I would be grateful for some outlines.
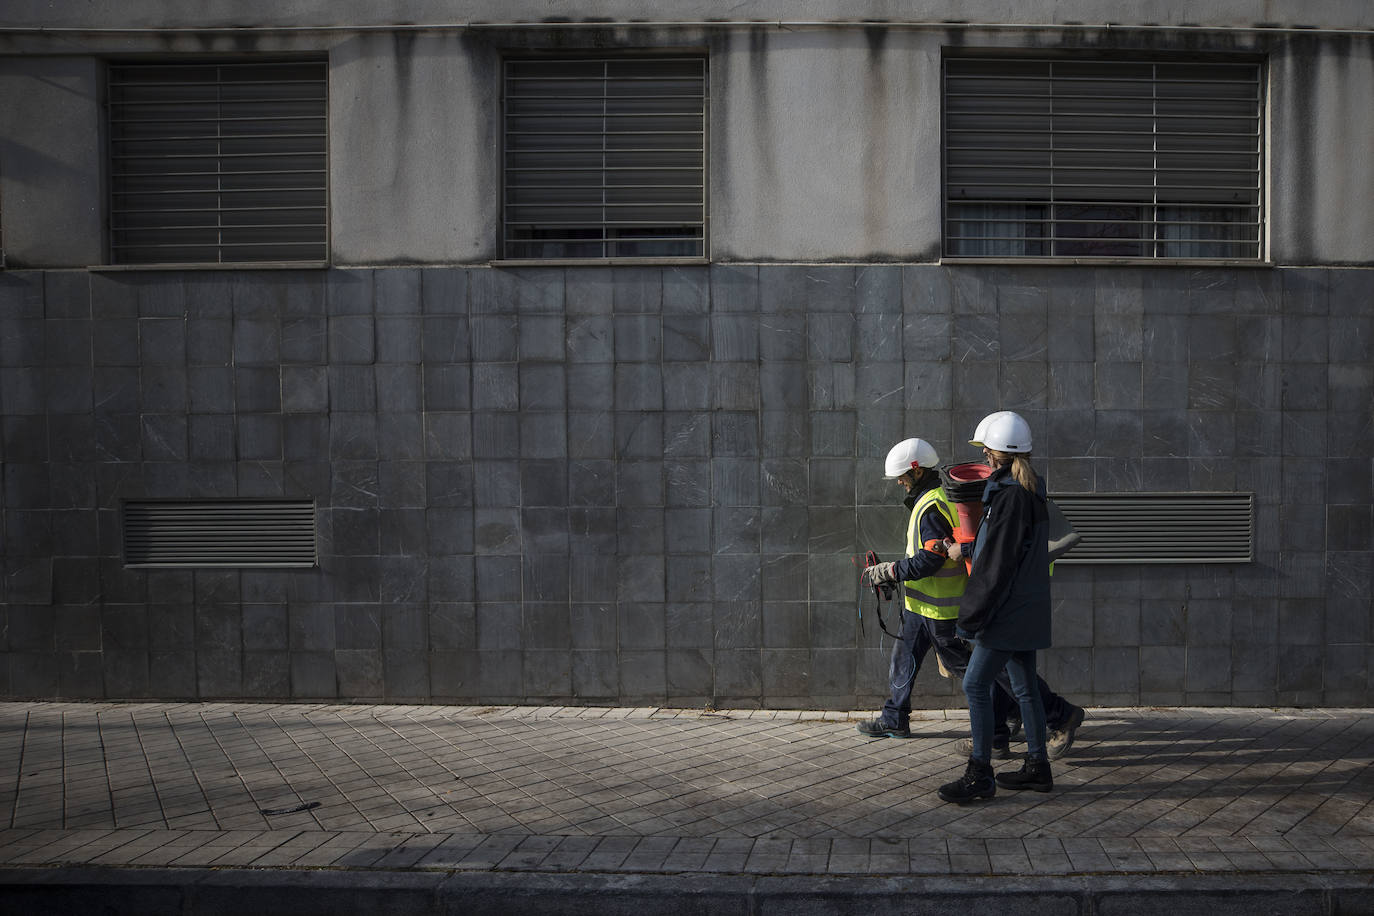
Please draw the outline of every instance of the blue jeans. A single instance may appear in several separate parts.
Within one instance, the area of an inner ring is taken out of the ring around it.
[[[890,695],[884,705],[880,719],[888,725],[900,728],[908,728],[914,681],[926,656],[933,650],[948,671],[954,676],[961,677],[965,674],[970,658],[970,645],[957,636],[957,621],[927,618],[903,609],[901,636],[894,643],[889,666]],[[1010,712],[1017,707],[1008,675],[1004,672],[995,679],[1001,689],[994,692],[994,733],[1001,738],[1009,737],[1008,719]],[[1047,724],[1059,729],[1068,720],[1075,707],[1062,697],[1054,693],[1044,679],[1036,677]]]
[[[972,758],[990,764],[994,725],[993,692],[999,674],[1005,670],[1021,711],[1029,756],[1046,757],[1046,730],[1045,713],[1038,686],[1035,650],[1016,651],[991,649],[975,643],[971,658],[964,675],[963,686],[968,700],[973,748]]]

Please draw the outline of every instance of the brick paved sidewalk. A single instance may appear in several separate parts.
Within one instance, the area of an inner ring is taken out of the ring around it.
[[[963,770],[953,746],[968,730],[963,711],[931,712],[912,722],[913,740],[865,739],[853,729],[860,714],[643,709],[300,705],[0,703],[0,868],[100,867],[439,870],[494,873],[970,876],[1369,874],[1374,868],[1374,722],[1367,710],[1093,709],[1070,756],[1056,763],[1054,793],[1001,793],[989,802],[961,808],[938,801],[933,791]]]

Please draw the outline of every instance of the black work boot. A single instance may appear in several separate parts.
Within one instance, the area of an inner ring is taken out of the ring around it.
[[[991,798],[995,796],[997,783],[991,765],[970,757],[964,775],[959,779],[940,787],[938,794],[942,800],[963,805],[978,799]]]
[[[1054,786],[1048,757],[1032,757],[1028,755],[1019,771],[999,773],[996,777],[997,784],[1003,788],[1015,790],[1029,789],[1040,792],[1050,792]]]

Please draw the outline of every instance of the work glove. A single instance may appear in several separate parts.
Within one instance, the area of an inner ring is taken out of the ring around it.
[[[863,579],[868,586],[877,586],[892,585],[898,583],[894,562],[883,562],[865,568],[863,572]]]

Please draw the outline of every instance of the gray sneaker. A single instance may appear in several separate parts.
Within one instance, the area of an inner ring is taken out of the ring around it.
[[[1085,718],[1085,709],[1075,706],[1068,719],[1061,728],[1051,731],[1047,739],[1047,755],[1050,760],[1058,759],[1066,754],[1070,749],[1074,741],[1077,729],[1081,726]]]
[[[911,738],[912,735],[908,728],[893,726],[885,723],[880,717],[872,720],[858,723],[855,728],[859,733],[872,738],[882,738],[886,737],[899,738]]]
[[[1010,750],[1008,738],[993,736],[991,755],[993,759],[1011,759],[1013,755]],[[970,737],[959,741],[956,745],[956,750],[959,755],[967,757],[972,757],[973,743]]]

